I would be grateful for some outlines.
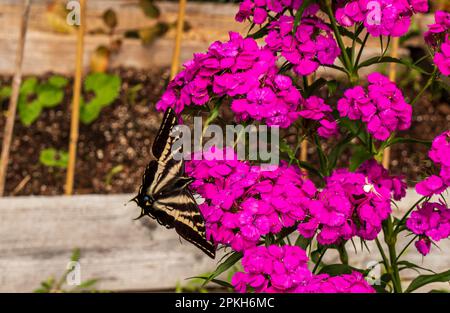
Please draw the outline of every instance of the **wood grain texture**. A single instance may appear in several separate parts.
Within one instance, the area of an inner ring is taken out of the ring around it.
[[[81,269],[82,279],[101,278],[98,288],[108,290],[143,290],[173,288],[177,282],[182,282],[185,278],[203,273],[214,268],[217,262],[205,256],[202,252],[186,242],[181,243],[177,233],[158,226],[147,217],[137,221],[132,221],[140,212],[134,204],[124,205],[132,195],[97,196],[88,194],[87,196],[59,197],[21,197],[0,199],[0,292],[28,292],[38,287],[40,282],[52,275],[59,275],[63,273],[73,249],[77,247],[81,249]]]
[[[98,288],[108,290],[157,290],[174,288],[177,282],[183,282],[185,278],[207,272],[215,268],[217,262],[206,257],[201,251],[184,241],[181,244],[178,235],[172,230],[167,230],[159,226],[148,218],[137,221],[132,221],[140,212],[133,202],[125,205],[132,195],[84,195],[69,197],[21,197],[0,199],[0,292],[27,292],[37,288],[40,282],[52,275],[60,275],[64,271],[73,249],[77,247],[81,249],[81,269],[82,279],[101,278]],[[407,251],[408,261],[440,271],[448,269],[450,264],[450,240],[444,240],[439,243],[440,250],[433,246],[432,253],[424,259],[416,253],[413,246]],[[379,260],[375,246],[369,243],[370,253],[365,250],[361,252],[357,241],[358,254],[354,253],[352,245],[348,243],[347,247],[352,265],[363,268],[371,261]],[[413,191],[408,191],[408,197],[400,204],[401,210],[394,213],[398,215],[414,203],[417,198]],[[332,251],[324,257],[325,262],[332,263],[336,261],[337,255]],[[405,274],[407,281],[417,275],[411,271]],[[399,251],[405,242],[403,237],[398,246]],[[448,283],[438,285],[448,288]],[[436,288],[436,284],[425,289]]]

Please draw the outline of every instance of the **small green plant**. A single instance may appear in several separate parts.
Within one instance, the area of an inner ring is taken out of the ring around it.
[[[50,167],[67,168],[68,162],[68,153],[64,151],[58,151],[52,148],[41,150],[39,159],[41,164]]]
[[[123,165],[119,165],[115,166],[109,171],[105,177],[105,184],[108,186],[110,186],[112,182],[113,177],[123,171],[124,167]]]
[[[82,123],[89,124],[97,119],[102,109],[114,102],[114,100],[118,98],[120,91],[121,83],[121,79],[119,76],[105,73],[92,73],[85,78],[84,87],[85,92],[90,92],[94,94],[91,99],[87,101],[83,98],[81,99],[80,108],[80,119]]]
[[[18,111],[19,117],[23,125],[28,126],[30,125],[38,119],[43,109],[55,107],[61,103],[64,97],[64,87],[68,84],[68,80],[64,77],[54,75],[44,82],[39,82],[37,78],[31,77],[25,80],[21,87],[18,102]],[[7,99],[11,96],[11,87],[5,86],[0,89],[0,101],[3,101]]]
[[[41,282],[41,286],[33,291],[36,293],[65,293],[88,292],[100,292],[94,288],[95,285],[98,281],[98,279],[90,279],[82,282],[78,285],[72,288],[67,289],[66,284],[67,278],[70,273],[74,270],[70,268],[66,270],[62,276],[58,279],[52,276],[45,280]],[[73,262],[79,262],[80,258],[80,249],[74,249],[70,261]]]

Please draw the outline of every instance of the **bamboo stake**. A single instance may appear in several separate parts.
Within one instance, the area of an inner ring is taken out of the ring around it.
[[[182,37],[184,25],[186,6],[187,0],[180,0],[179,3],[179,10],[178,14],[176,34],[175,43],[172,60],[171,70],[171,74],[170,76],[172,80],[176,75],[178,73],[180,60],[181,44]]]
[[[83,69],[84,38],[86,26],[86,0],[80,0],[80,23],[77,34],[77,45],[76,66],[72,108],[71,113],[71,124],[69,148],[69,154],[68,167],[66,179],[65,192],[66,195],[73,195],[74,178],[76,159],[77,144],[79,132],[79,114],[80,106],[81,88]]]
[[[22,67],[24,55],[26,36],[27,32],[31,0],[24,0],[23,12],[21,22],[19,39],[18,44],[18,48],[16,54],[15,73],[12,84],[12,90],[4,133],[0,163],[0,196],[4,195],[5,184],[8,164],[11,145],[14,127],[17,106],[22,78]]]
[[[391,149],[392,148],[388,147],[383,151],[383,159],[382,163],[384,168],[389,169],[390,161]],[[396,58],[398,57],[399,41],[399,37],[394,37],[392,43],[391,57]],[[397,66],[396,68],[396,63],[390,63],[389,70],[389,78],[392,82],[396,80],[396,72]]]
[[[308,145],[308,143],[306,139],[303,139],[300,146],[300,161],[305,162],[307,161]],[[313,81],[313,77],[312,75],[308,75],[307,78],[308,85],[311,85]],[[307,174],[308,174],[306,170],[303,170],[304,175],[307,176]]]

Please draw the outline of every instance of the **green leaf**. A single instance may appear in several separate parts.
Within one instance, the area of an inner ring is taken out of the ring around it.
[[[359,64],[358,69],[361,68],[370,66],[375,64],[388,63],[396,63],[404,65],[411,69],[413,69],[423,74],[429,75],[431,74],[425,71],[421,68],[406,60],[394,58],[389,56],[385,56],[381,57],[377,56],[369,59]]]
[[[434,289],[428,292],[429,293],[449,293],[449,291],[447,290]]]
[[[279,146],[280,152],[286,153],[291,161],[295,159],[295,154],[294,152],[285,140],[281,140],[283,141],[280,141],[280,145]]]
[[[359,35],[359,33],[356,34],[350,31],[346,28],[341,26],[338,26],[338,27],[340,34],[349,38],[356,41],[357,43],[362,44],[362,40],[358,37]]]
[[[248,35],[249,38],[258,39],[259,39],[267,35],[268,34],[268,30],[266,25],[265,27],[263,27],[257,31],[253,33]]]
[[[396,263],[399,265],[404,267],[400,268],[399,267],[399,271],[406,269],[419,269],[424,270],[435,274],[437,273],[432,270],[419,266],[411,262],[404,260],[403,260]]]
[[[150,18],[157,18],[160,16],[160,12],[159,8],[155,5],[153,0],[140,0],[139,3],[140,6],[146,16]]]
[[[103,21],[108,28],[113,29],[118,25],[118,21],[116,12],[112,9],[107,9],[103,14],[102,18],[103,20]]]
[[[318,90],[323,86],[327,84],[327,80],[326,80],[323,78],[318,78],[314,83],[310,85],[307,91],[306,96],[307,97],[311,96],[314,92]]]
[[[80,101],[80,121],[85,124],[89,124],[91,123],[99,117],[102,107],[103,107],[100,101],[96,98],[95,98],[88,103],[84,103],[84,101]]]
[[[408,287],[405,292],[409,293],[428,284],[436,282],[446,282],[450,281],[450,270],[441,273],[429,275],[421,275],[414,279]]]
[[[18,111],[20,119],[23,125],[28,126],[30,126],[40,115],[42,110],[42,106],[40,102],[37,100],[35,100],[30,103],[26,103],[23,97],[20,97],[18,105]]]
[[[111,75],[104,73],[93,73],[88,76],[85,80],[84,86],[86,91],[91,91],[95,93],[95,101],[102,106],[106,106],[112,103],[118,96],[120,91],[121,81],[120,77],[116,75]]]
[[[431,147],[431,143],[433,142],[427,140],[423,140],[411,138],[404,138],[398,137],[388,141],[387,145],[386,143],[386,147],[392,146],[392,145],[400,143],[417,143],[422,144],[428,147]]]
[[[208,282],[210,282],[211,281],[230,268],[242,258],[242,253],[236,252],[234,252],[225,260],[220,264],[218,266],[216,269],[208,278],[203,284],[204,287]]]
[[[59,88],[49,83],[39,85],[36,89],[38,100],[42,105],[44,107],[53,107],[59,104],[60,104],[64,97],[64,91]]]
[[[33,77],[31,78],[29,78],[24,81],[21,86],[20,91],[21,94],[28,95],[34,93],[38,82],[37,78]]]
[[[321,268],[319,272],[319,274],[328,274],[332,276],[336,276],[344,274],[351,274],[355,269],[352,267],[348,265],[344,264],[330,264],[332,265],[327,265]]]
[[[62,76],[58,75],[53,75],[48,79],[48,83],[54,86],[55,87],[59,88],[63,88],[67,86],[68,82],[69,82],[68,79]]]
[[[78,262],[80,260],[81,254],[80,250],[81,249],[77,248],[73,250],[71,257],[71,261],[76,262]]]
[[[0,89],[0,101],[2,101],[6,99],[10,98],[12,90],[13,89],[9,86],[5,86],[1,88]]]
[[[81,284],[77,286],[76,287],[77,290],[84,289],[89,289],[93,287],[98,281],[98,279],[92,279],[88,280],[81,282]]]
[[[350,161],[349,170],[353,172],[354,171],[365,161],[370,159],[372,156],[367,150],[365,147],[361,146],[358,145],[353,148],[352,157],[351,155]]]
[[[300,235],[299,234],[296,240],[295,245],[301,247],[304,251],[308,247],[311,242],[311,239],[305,238],[304,236]]]
[[[67,168],[68,160],[68,153],[63,151],[58,151],[52,148],[48,148],[41,151],[40,154],[39,159],[42,164],[46,166],[52,167]]]

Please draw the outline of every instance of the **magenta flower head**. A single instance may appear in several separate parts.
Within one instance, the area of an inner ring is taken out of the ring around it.
[[[450,159],[448,156],[450,152],[450,131],[446,131],[439,135],[433,140],[431,150],[430,148],[429,155],[430,159],[435,163],[435,165],[441,168],[438,175],[432,175],[426,178],[420,182],[416,185],[416,191],[420,194],[424,196],[429,196],[441,194],[443,192],[450,186]]]
[[[276,234],[284,227],[290,227],[305,218],[306,206],[310,200],[316,196],[317,190],[312,182],[304,178],[299,170],[284,163],[272,171],[263,171],[259,166],[252,166],[247,162],[238,161],[236,154],[232,160],[221,158],[214,159],[206,155],[203,160],[186,162],[186,174],[196,179],[190,186],[206,200],[200,207],[206,221],[207,231],[207,236],[216,243],[230,246],[237,251],[242,251],[257,245],[263,235]],[[215,155],[220,154],[226,155],[227,151],[222,151],[214,148],[210,153]]]
[[[419,235],[419,239],[415,244],[418,251],[423,255],[427,255],[430,250],[432,240],[437,242],[450,236],[450,210],[444,203],[426,202],[411,213],[410,217],[406,221],[406,226],[414,234]]]
[[[324,245],[337,244],[357,236],[367,240],[374,240],[381,229],[381,224],[391,213],[390,201],[391,197],[401,199],[406,193],[406,184],[402,177],[390,176],[385,169],[373,159],[362,164],[360,168],[353,174],[345,169],[338,169],[327,179],[327,183],[316,200],[311,200],[307,206],[306,217],[298,226],[298,232],[307,238],[312,238],[315,234],[319,243]]]
[[[318,5],[310,5],[303,13],[303,17],[294,35],[293,33],[294,27],[294,17],[283,15],[269,24],[269,32],[265,40],[268,48],[275,53],[278,53],[288,61],[294,65],[294,71],[299,75],[308,75],[316,71],[320,65],[331,65],[341,53],[330,29],[320,17],[316,16],[318,9]]]
[[[400,89],[386,77],[379,73],[373,73],[368,76],[369,85],[367,93],[360,85],[345,91],[344,98],[339,99],[337,108],[340,116],[355,120],[361,120],[366,123],[368,132],[373,135],[375,139],[384,140],[388,139],[392,132],[400,130],[406,130],[411,126],[412,114],[412,107],[406,103],[403,95]]]
[[[340,25],[347,27],[352,26],[357,23],[363,22],[369,34],[376,37],[381,35],[386,36],[400,37],[407,33],[409,29],[412,15],[419,12],[423,13],[428,11],[428,1],[424,0],[374,0],[354,0],[352,1],[342,1],[338,2],[337,8],[335,13],[336,19]]]
[[[304,250],[299,247],[286,245],[282,246],[271,245],[267,247],[261,246],[246,250],[242,260],[243,272],[239,272],[235,273],[232,279],[232,284],[237,292],[243,292],[253,291],[259,293],[265,292],[268,293],[373,293],[374,289],[366,282],[361,274],[356,272],[339,276],[330,277],[328,274],[315,275],[309,270],[307,264],[308,258]]]

